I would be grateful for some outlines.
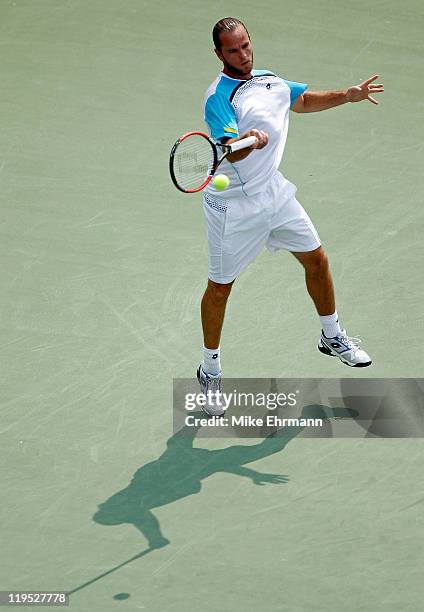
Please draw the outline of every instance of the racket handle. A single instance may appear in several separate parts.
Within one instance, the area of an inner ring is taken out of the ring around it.
[[[255,136],[249,136],[249,137],[242,139],[230,144],[231,152],[232,153],[239,150],[249,147],[254,144],[257,140]]]

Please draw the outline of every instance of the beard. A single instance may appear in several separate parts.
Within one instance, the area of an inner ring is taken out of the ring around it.
[[[228,71],[238,76],[244,76],[249,75],[253,66],[253,54],[252,52],[251,63],[251,64],[249,68],[247,68],[247,64],[245,69],[241,69],[237,67],[234,66],[225,60],[223,61],[224,65],[227,70]]]

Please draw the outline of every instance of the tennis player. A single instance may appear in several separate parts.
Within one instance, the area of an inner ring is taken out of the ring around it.
[[[204,117],[212,137],[217,141],[230,143],[254,134],[258,140],[253,146],[231,154],[219,169],[230,178],[230,186],[225,192],[217,191],[211,183],[204,191],[204,210],[208,229],[209,279],[202,301],[201,310],[204,339],[203,360],[197,372],[201,390],[211,398],[204,409],[211,415],[223,414],[222,407],[212,400],[221,386],[220,341],[226,305],[234,281],[265,247],[270,251],[285,250],[291,252],[304,267],[307,289],[316,307],[321,327],[318,350],[325,355],[337,357],[345,364],[352,367],[365,367],[371,365],[371,358],[341,326],[336,308],[334,289],[328,261],[317,232],[310,218],[296,198],[296,187],[278,171],[287,137],[290,110],[299,113],[322,111],[350,102],[367,101],[378,104],[373,94],[384,91],[383,85],[373,83],[379,76],[374,75],[358,85],[339,91],[309,91],[306,84],[286,80],[268,70],[254,70],[252,45],[248,31],[240,20],[230,17],[219,21],[213,28],[215,53],[223,65],[222,71],[207,90],[204,101]]]

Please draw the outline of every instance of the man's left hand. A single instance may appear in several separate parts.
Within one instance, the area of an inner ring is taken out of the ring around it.
[[[371,94],[382,92],[385,90],[383,84],[377,84],[373,83],[380,75],[374,75],[356,86],[353,86],[348,89],[346,94],[346,98],[348,102],[359,102],[363,100],[368,100],[377,106],[379,103]]]

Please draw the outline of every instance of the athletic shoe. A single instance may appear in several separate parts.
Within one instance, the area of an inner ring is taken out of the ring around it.
[[[358,338],[352,338],[348,337],[344,329],[340,334],[332,338],[327,338],[322,330],[318,346],[319,351],[324,354],[337,357],[345,364],[351,367],[366,367],[372,364],[370,356],[361,348],[357,345],[362,341]]]
[[[221,394],[221,374],[217,375],[213,375],[206,373],[203,369],[201,364],[197,371],[197,377],[200,385],[201,391],[206,397],[206,404],[201,406],[202,410],[209,416],[223,416],[225,413],[225,407],[217,402],[217,392]]]

